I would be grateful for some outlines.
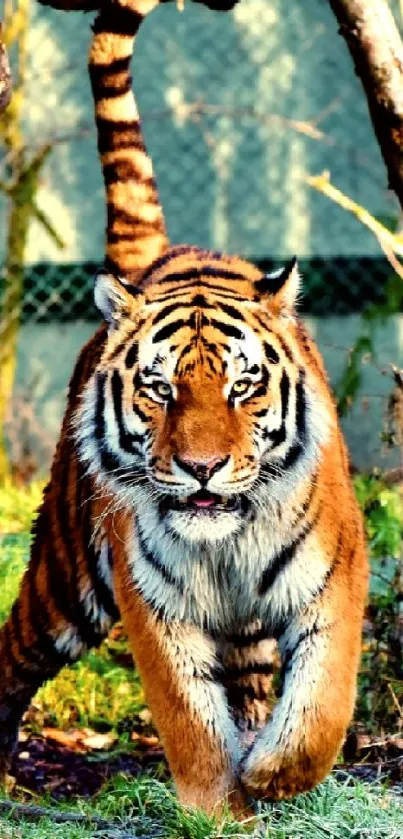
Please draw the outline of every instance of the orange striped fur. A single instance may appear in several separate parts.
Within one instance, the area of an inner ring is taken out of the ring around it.
[[[107,268],[96,279],[95,300],[106,321],[81,352],[69,387],[67,409],[49,483],[34,531],[31,559],[9,619],[0,632],[0,771],[7,771],[22,714],[40,684],[101,640],[120,614],[123,621],[181,801],[213,812],[228,800],[236,813],[245,810],[248,795],[281,799],[314,787],[332,767],[353,712],[367,574],[362,520],[350,481],[347,455],[320,354],[295,311],[300,281],[295,263],[268,278],[246,260],[188,246],[169,248],[128,85],[128,60],[134,29],[130,12],[130,35],[103,15],[96,25],[91,64],[101,151],[109,202]],[[282,693],[270,716],[268,696],[275,656],[282,662]]]

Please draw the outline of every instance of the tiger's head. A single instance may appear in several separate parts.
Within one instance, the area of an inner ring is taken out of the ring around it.
[[[97,480],[110,486],[125,506],[132,506],[141,520],[150,508],[173,534],[190,542],[223,540],[240,530],[251,511],[274,499],[280,501],[289,495],[291,486],[313,470],[328,432],[331,404],[319,354],[294,313],[299,287],[299,277],[295,260],[285,269],[266,277],[257,268],[242,260],[188,247],[176,247],[168,251],[147,270],[136,288],[103,272],[96,279],[95,300],[108,325],[108,335],[100,362],[86,386],[76,418],[76,435],[82,460]]]

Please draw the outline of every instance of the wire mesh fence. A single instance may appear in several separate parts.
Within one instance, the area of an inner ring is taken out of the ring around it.
[[[379,435],[389,383],[381,374],[391,362],[398,363],[403,350],[403,330],[393,269],[381,251],[377,239],[352,215],[309,186],[309,177],[328,170],[331,182],[395,231],[401,222],[396,201],[387,191],[385,171],[369,120],[365,100],[327,3],[319,0],[290,4],[285,0],[242,0],[231,15],[215,14],[200,6],[187,4],[183,15],[169,5],[157,10],[143,25],[133,68],[135,88],[149,151],[152,155],[171,240],[226,250],[252,258],[266,271],[295,253],[299,256],[305,284],[301,306],[325,354],[333,384],[339,383],[351,348],[362,333],[361,314],[372,305],[391,310],[390,297],[394,295],[394,318],[372,335],[373,355],[365,354],[359,405],[345,423],[353,458],[362,466],[380,457]],[[19,99],[0,125],[0,348],[6,389],[13,380],[7,400],[9,438],[13,461],[31,460],[41,468],[47,465],[63,409],[65,389],[77,351],[98,318],[92,302],[92,276],[103,257],[105,212],[86,66],[91,17],[57,12],[26,1],[27,16],[9,49]],[[21,4],[19,0],[6,0],[9,22]]]

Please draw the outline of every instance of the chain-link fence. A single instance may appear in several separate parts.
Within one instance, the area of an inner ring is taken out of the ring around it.
[[[393,271],[374,236],[352,215],[311,187],[307,178],[327,170],[333,183],[393,230],[400,224],[397,202],[387,191],[385,171],[369,120],[365,99],[328,4],[322,0],[291,4],[284,0],[242,0],[230,15],[215,14],[200,6],[188,4],[182,15],[172,6],[160,7],[142,27],[134,67],[134,84],[172,241],[183,241],[243,254],[269,269],[296,252],[300,259],[306,287],[301,306],[323,350],[333,383],[340,382],[352,346],[365,334],[361,347],[375,351],[371,361],[358,371],[363,378],[359,399],[345,425],[354,462],[362,466],[379,461],[384,399],[391,383],[380,373],[403,354],[403,329]],[[0,257],[3,262],[0,330],[5,384],[12,382],[12,398],[8,400],[8,431],[13,461],[24,472],[47,466],[63,410],[65,389],[77,350],[93,329],[97,316],[92,301],[92,274],[104,255],[104,201],[86,69],[91,17],[57,12],[32,4],[26,28],[9,48],[16,81],[23,80],[17,105],[0,127]],[[362,326],[362,313],[373,305],[396,310],[388,325]],[[7,0],[9,15],[16,9],[18,0]]]

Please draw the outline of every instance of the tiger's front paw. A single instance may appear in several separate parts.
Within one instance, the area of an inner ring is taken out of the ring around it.
[[[274,800],[289,799],[300,793],[308,791],[318,784],[328,772],[329,768],[315,763],[305,754],[254,754],[253,748],[245,762],[241,777],[241,781],[247,792],[255,798],[266,798]]]

